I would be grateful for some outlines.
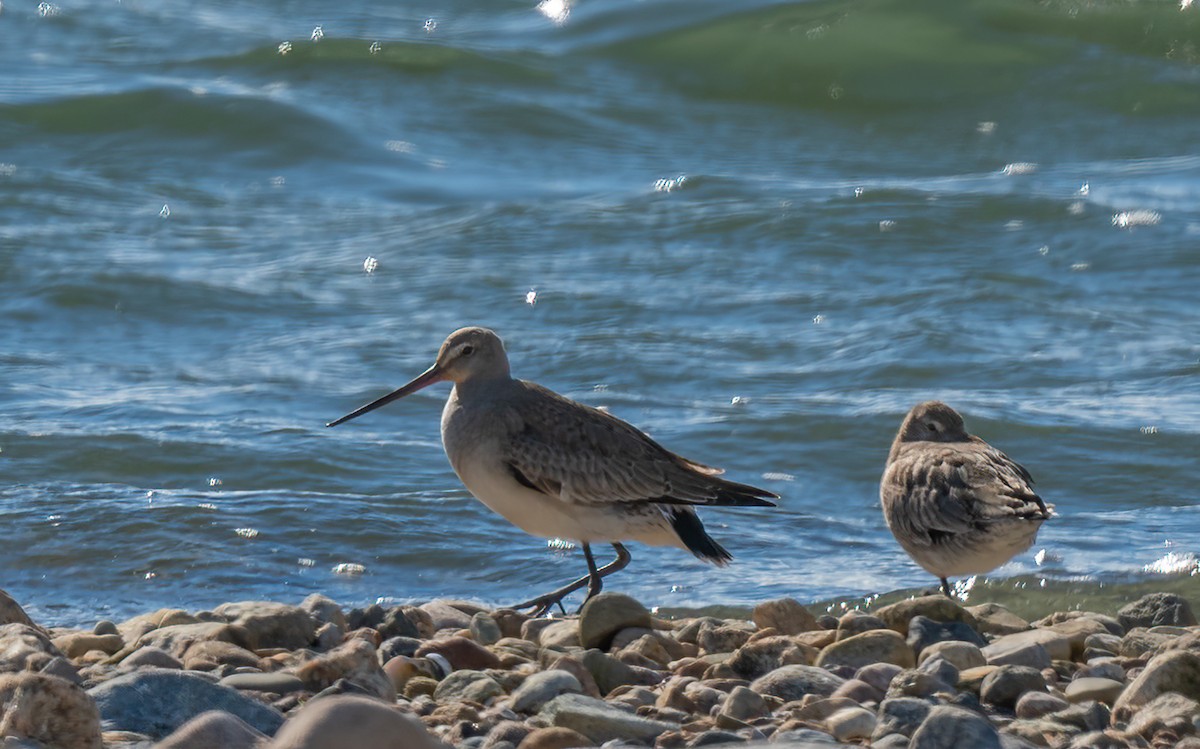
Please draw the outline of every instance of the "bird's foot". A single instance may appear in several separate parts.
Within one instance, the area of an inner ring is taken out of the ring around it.
[[[539,618],[544,616],[557,606],[563,615],[566,615],[566,610],[561,601],[566,595],[556,595],[557,591],[556,592],[536,597],[527,601],[507,607],[516,610],[531,609],[530,616],[534,618]]]
[[[590,577],[583,577],[575,581],[548,593],[509,607],[517,610],[526,609],[532,609],[531,615],[535,618],[543,616],[557,606],[564,616],[567,612],[561,601],[566,597],[576,591],[589,585]],[[591,598],[591,590],[589,586],[589,594],[587,598]]]

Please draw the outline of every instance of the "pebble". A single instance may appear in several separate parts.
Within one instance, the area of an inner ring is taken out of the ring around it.
[[[273,693],[282,695],[304,689],[304,683],[294,675],[282,672],[270,673],[260,673],[235,673],[222,678],[218,683],[235,689]]]
[[[547,670],[530,675],[511,695],[511,709],[519,713],[536,713],[546,703],[562,694],[569,693],[583,693],[583,687],[575,675],[563,670]]]
[[[664,732],[673,728],[674,724],[646,718],[623,711],[604,701],[578,694],[566,694],[558,697],[545,705],[539,715],[552,725],[572,729],[598,743],[613,740],[651,741]]]
[[[955,666],[960,671],[985,665],[987,661],[980,647],[973,643],[956,640],[948,640],[933,643],[921,650],[917,665],[921,665],[930,659],[939,658]]]
[[[1002,749],[1002,745],[998,732],[983,715],[957,707],[942,705],[932,709],[926,719],[913,734],[908,749],[964,749],[968,746],[972,749]]]
[[[518,746],[518,749],[573,749],[595,745],[589,738],[578,732],[571,729],[560,727],[549,727],[536,730],[526,736]]]
[[[861,707],[848,707],[834,713],[826,719],[825,723],[829,732],[834,738],[843,743],[868,738],[872,735],[877,722],[875,712]]]
[[[1018,718],[1038,718],[1067,708],[1070,704],[1067,700],[1058,695],[1039,691],[1033,691],[1022,695],[1015,704],[1015,713]]]
[[[909,738],[925,720],[931,709],[930,703],[922,699],[910,697],[898,697],[884,700],[879,706],[877,723],[872,735],[872,739],[880,739],[889,735],[898,734]]]
[[[201,713],[183,724],[159,743],[153,749],[258,749],[268,741],[268,737],[245,722],[230,713],[218,710],[209,710]]]
[[[0,674],[0,728],[5,736],[23,736],[50,747],[69,747],[73,749],[101,749],[101,717],[96,705],[79,685],[61,678],[37,673],[21,672]]]
[[[1121,694],[1125,687],[1123,682],[1106,678],[1094,677],[1075,678],[1069,683],[1064,691],[1066,699],[1072,703],[1078,703],[1090,701],[1101,702],[1111,706]]]
[[[213,610],[215,614],[248,633],[251,642],[246,647],[252,650],[262,648],[282,648],[290,650],[306,647],[314,641],[318,621],[305,609],[280,603],[260,601],[225,603]]]
[[[752,621],[759,630],[770,628],[775,629],[780,635],[792,635],[817,630],[821,628],[816,618],[799,602],[791,598],[783,598],[760,603],[753,608]]]
[[[830,696],[845,680],[819,667],[798,665],[789,665],[780,668],[750,683],[750,689],[760,695],[776,697],[786,702],[802,699],[807,695]]]
[[[983,680],[980,690],[980,699],[986,703],[1012,709],[1021,696],[1029,692],[1040,692],[1046,690],[1045,679],[1039,670],[1025,666],[1004,665],[989,673]]]
[[[401,747],[408,749],[445,749],[445,745],[435,739],[418,720],[374,699],[354,696],[333,696],[314,700],[303,707],[279,731],[270,745],[270,749],[391,749]]]
[[[828,668],[846,666],[856,671],[861,667],[874,663],[891,663],[904,668],[910,668],[916,666],[912,648],[900,634],[890,629],[878,629],[864,632],[835,642],[822,650],[816,662],[817,667]]]
[[[149,668],[118,676],[88,690],[88,694],[94,701],[107,729],[143,733],[155,739],[163,738],[197,715],[215,709],[233,714],[264,734],[273,735],[283,722],[283,715],[277,710],[232,688],[219,685],[197,674],[185,671]]]
[[[43,738],[14,745],[126,749],[159,741],[163,749],[323,749],[327,747],[481,749],[653,746],[660,749],[718,746],[870,745],[874,747],[1004,747],[1008,749],[1178,746],[1199,749],[1193,718],[1200,709],[1200,630],[1186,622],[1180,601],[1160,596],[1146,618],[1121,620],[1100,612],[1056,612],[1031,624],[1001,607],[984,603],[967,609],[943,596],[925,596],[869,611],[817,618],[794,598],[758,604],[748,619],[704,617],[662,622],[629,596],[607,594],[583,617],[539,619],[459,601],[436,601],[418,606],[374,606],[345,612],[331,599],[312,595],[299,606],[246,601],[199,613],[165,609],[86,631],[54,629],[53,640],[33,622],[0,623],[0,680],[35,679],[83,702],[60,713],[85,720],[89,704],[108,729],[98,743]],[[0,688],[0,721],[34,703],[6,701]],[[382,743],[389,733],[413,732],[404,744]],[[0,616],[19,607],[0,594]]]

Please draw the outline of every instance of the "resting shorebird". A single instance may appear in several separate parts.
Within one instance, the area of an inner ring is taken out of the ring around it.
[[[441,346],[434,364],[406,385],[326,425],[333,427],[440,381],[454,383],[441,418],[442,445],[455,472],[472,495],[525,532],[547,538],[569,538],[581,542],[589,574],[551,592],[515,606],[545,613],[570,593],[586,586],[588,599],[600,591],[604,577],[625,567],[631,558],[622,541],[683,547],[701,559],[723,566],[733,557],[705,531],[694,506],[774,506],[772,492],[718,478],[721,470],[678,457],[629,424],[601,410],[572,401],[534,383],[513,378],[502,341],[491,329],[469,327],[454,331]],[[598,570],[589,544],[610,542],[618,558]]]
[[[1053,505],[1048,507],[1032,488],[1033,480],[1026,469],[977,437],[967,433],[961,415],[944,403],[932,401],[917,405],[908,413],[891,447],[879,492],[886,523],[901,546],[920,566],[940,579],[942,593],[951,596],[947,577],[987,573],[1031,546],[1041,523],[1052,516]]]

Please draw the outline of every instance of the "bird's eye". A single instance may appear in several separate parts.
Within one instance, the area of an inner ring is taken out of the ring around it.
[[[935,422],[928,422],[926,425],[929,430],[935,433],[939,431],[939,425]]]
[[[461,350],[461,356],[471,356],[474,352],[474,347],[470,345],[464,345]]]

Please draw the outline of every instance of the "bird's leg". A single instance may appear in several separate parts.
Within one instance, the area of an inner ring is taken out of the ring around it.
[[[952,599],[954,598],[947,578],[943,577],[940,578],[941,586],[941,592],[947,597]]]
[[[584,543],[583,547],[589,570],[589,574],[551,592],[509,607],[515,609],[533,608],[532,616],[540,617],[556,606],[565,614],[565,609],[562,605],[562,598],[586,586],[589,592],[585,601],[601,590],[603,577],[623,569],[631,559],[631,555],[622,544],[613,542],[612,546],[618,555],[616,559],[603,567],[597,569],[588,544]]]

